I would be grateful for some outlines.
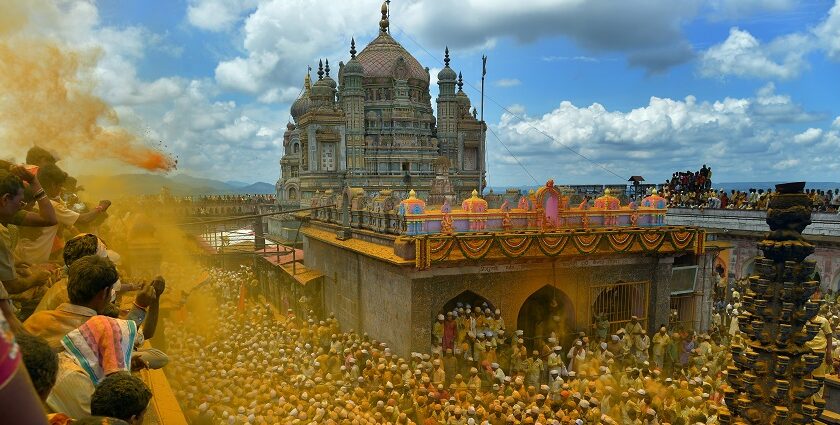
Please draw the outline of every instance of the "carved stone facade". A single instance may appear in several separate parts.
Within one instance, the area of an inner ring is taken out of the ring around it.
[[[355,40],[351,40],[350,61],[339,64],[337,81],[330,77],[329,62],[319,63],[316,82],[312,84],[307,73],[302,96],[292,104],[291,113],[294,123],[289,123],[284,134],[284,153],[280,161],[281,176],[276,185],[278,203],[289,208],[309,205],[316,192],[331,189],[337,193],[347,186],[363,188],[367,197],[375,197],[381,190],[390,190],[402,199],[414,188],[419,198],[428,199],[432,187],[437,186],[443,196],[464,199],[478,186],[480,165],[482,161],[484,125],[470,110],[470,100],[463,91],[463,82],[449,66],[450,61],[447,48],[444,68],[438,75],[439,95],[437,99],[438,117],[434,116],[429,88],[430,73],[389,34],[387,10],[383,4],[383,15],[378,36],[356,55]],[[435,165],[441,163],[440,158],[448,159],[447,182],[441,182]]]

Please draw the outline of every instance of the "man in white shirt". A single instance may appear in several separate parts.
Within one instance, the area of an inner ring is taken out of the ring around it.
[[[103,201],[91,212],[81,214],[67,208],[60,200],[61,190],[68,177],[67,173],[54,164],[46,164],[38,171],[38,176],[44,190],[49,198],[55,212],[58,224],[47,227],[37,227],[22,228],[20,238],[16,248],[16,255],[21,261],[31,264],[40,264],[48,262],[51,254],[54,250],[54,242],[61,227],[70,228],[78,224],[85,224],[91,222],[105,213],[110,205],[110,201]]]

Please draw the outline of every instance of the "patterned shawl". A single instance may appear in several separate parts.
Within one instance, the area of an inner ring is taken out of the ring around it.
[[[67,352],[72,355],[77,362],[89,376],[92,382],[96,385],[109,374],[119,371],[129,371],[131,364],[131,357],[137,333],[135,321],[116,319],[106,316],[98,315],[91,318],[80,327],[68,333],[62,340],[62,344]]]

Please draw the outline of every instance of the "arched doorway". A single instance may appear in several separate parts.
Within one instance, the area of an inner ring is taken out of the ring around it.
[[[726,277],[728,273],[728,264],[720,254],[715,258],[714,265],[714,269],[716,274],[722,278]]]
[[[755,261],[756,257],[752,257],[747,260],[742,266],[740,278],[746,278],[752,275],[754,271],[755,265]]]
[[[517,318],[517,329],[523,330],[525,343],[529,350],[534,349],[537,341],[543,341],[549,338],[553,332],[558,336],[558,341],[562,346],[567,347],[569,342],[574,338],[575,318],[574,308],[568,296],[554,286],[546,285],[527,298],[520,309]]]
[[[436,313],[435,316],[438,314],[445,314],[460,308],[466,308],[466,306],[470,306],[471,308],[480,307],[482,312],[488,308],[493,312],[495,312],[495,307],[485,298],[467,289],[451,299],[446,303],[441,311]]]

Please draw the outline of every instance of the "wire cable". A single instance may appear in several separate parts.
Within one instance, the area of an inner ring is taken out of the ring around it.
[[[596,161],[577,151],[563,142],[555,138],[532,124],[522,116],[512,111],[495,100],[485,94],[485,97],[506,113],[520,120],[532,129],[571,152],[589,162],[599,168],[623,181],[625,178]],[[399,34],[405,36],[422,50],[438,64],[442,64],[441,60],[427,49],[402,28],[391,23],[394,26],[399,30]],[[507,147],[494,132],[494,135],[517,162],[529,175],[532,179],[536,180],[513,153]],[[465,84],[477,92],[481,92],[467,80]],[[490,130],[490,126],[486,127]]]

